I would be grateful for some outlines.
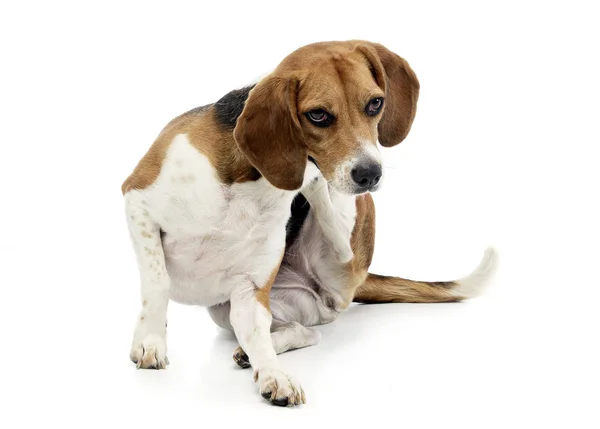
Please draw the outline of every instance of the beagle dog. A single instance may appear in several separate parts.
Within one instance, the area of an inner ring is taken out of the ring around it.
[[[168,364],[166,341],[167,308],[169,300],[206,307],[216,324],[234,332],[240,345],[233,357],[240,367],[252,367],[261,395],[276,405],[297,405],[305,402],[305,395],[299,383],[280,367],[276,354],[318,343],[321,334],[311,326],[331,322],[354,301],[371,303],[388,302],[454,302],[477,295],[493,274],[497,260],[494,250],[487,250],[479,267],[466,279],[448,282],[421,282],[367,273],[373,254],[375,230],[374,204],[370,193],[378,189],[382,178],[381,157],[377,142],[386,147],[397,145],[407,136],[415,115],[419,89],[417,77],[406,61],[382,45],[361,41],[315,43],[301,48],[286,57],[272,73],[252,86],[232,91],[213,104],[194,109],[170,121],[122,186],[128,225],[140,272],[142,309],[135,330],[130,358],[140,368],[163,369]]]

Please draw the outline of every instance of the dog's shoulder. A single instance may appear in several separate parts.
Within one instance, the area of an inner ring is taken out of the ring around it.
[[[194,108],[176,117],[167,124],[138,164],[132,173],[125,181],[122,186],[123,194],[133,189],[144,189],[155,183],[166,161],[168,152],[173,142],[178,135],[186,135],[189,144],[206,157],[217,173],[219,180],[225,184],[239,183],[259,180],[262,176],[257,169],[253,167],[238,148],[233,137],[233,132],[238,118],[241,114],[251,89],[253,85],[229,92],[215,103]]]

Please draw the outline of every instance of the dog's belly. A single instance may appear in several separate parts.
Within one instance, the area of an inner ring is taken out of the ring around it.
[[[184,304],[210,306],[229,301],[233,287],[248,282],[256,283],[255,279],[264,276],[266,270],[269,274],[274,268],[269,262],[281,254],[284,243],[284,225],[275,226],[271,234],[263,233],[253,234],[249,231],[243,231],[232,236],[216,233],[211,235],[177,238],[164,234],[163,241],[167,270],[171,281],[170,292],[170,299]]]
[[[273,205],[261,197],[245,198],[237,194],[238,190],[247,191],[253,184],[231,186],[231,200],[217,202],[224,208],[216,220],[200,216],[196,231],[191,225],[184,228],[175,224],[169,225],[163,229],[162,239],[166,265],[171,282],[170,297],[175,301],[187,304],[209,306],[228,301],[232,290],[238,284],[251,282],[262,287],[262,279],[266,279],[279,261],[285,244],[285,223],[288,216],[291,198],[280,197],[284,202]],[[181,233],[182,228],[187,232]]]
[[[224,249],[219,245],[224,242],[226,238],[208,235],[202,236],[191,236],[176,238],[167,234],[163,234],[163,245],[167,270],[171,281],[170,292],[170,298],[175,301],[186,304],[195,305],[211,305],[221,302],[226,299],[231,290],[234,277],[231,272],[236,266],[238,262],[237,258],[234,260],[218,257]]]

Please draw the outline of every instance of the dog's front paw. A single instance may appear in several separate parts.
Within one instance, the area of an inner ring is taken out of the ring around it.
[[[281,371],[276,369],[266,368],[255,370],[254,375],[255,380],[259,385],[259,390],[262,396],[273,404],[280,406],[289,406],[298,405],[306,403],[305,393],[299,383],[292,378]]]
[[[165,369],[169,362],[166,353],[166,342],[164,337],[154,334],[148,334],[140,341],[134,340],[130,354],[130,358],[137,366],[137,368],[150,369]]]

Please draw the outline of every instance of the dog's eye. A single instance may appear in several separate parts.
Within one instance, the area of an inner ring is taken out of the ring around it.
[[[383,98],[379,97],[371,100],[367,105],[365,109],[365,111],[368,115],[373,116],[377,115],[380,111],[383,105]]]
[[[307,117],[313,125],[320,127],[328,127],[333,122],[334,116],[321,109],[317,109],[306,113]]]

